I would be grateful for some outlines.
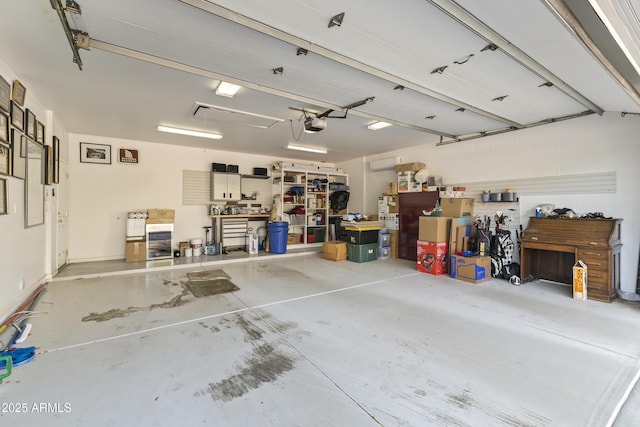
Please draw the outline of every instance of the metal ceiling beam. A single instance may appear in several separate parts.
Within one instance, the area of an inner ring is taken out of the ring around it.
[[[459,136],[453,139],[446,141],[441,140],[436,146],[447,145],[460,142],[497,135],[509,132],[517,131],[522,129],[505,128],[501,129],[463,136]],[[526,125],[525,129],[563,121],[577,118],[593,114],[595,113],[591,110],[590,110],[579,113],[548,119]]]
[[[618,64],[620,68],[614,64],[616,52],[608,52],[610,56],[606,55],[598,45],[585,26],[576,15],[571,7],[563,0],[544,0],[548,7],[567,28],[573,32],[576,37],[592,54],[604,67],[632,98],[636,103],[640,105],[640,94],[633,84],[627,79],[621,69],[624,69],[624,64],[618,60]],[[593,5],[588,3],[579,3],[574,6],[579,7],[588,7],[591,9],[586,12],[591,12]],[[596,14],[597,23],[601,23],[602,17]],[[629,61],[629,66],[633,66],[631,62],[631,55],[629,58],[625,57],[625,61]],[[584,12],[585,9],[577,11],[577,13]],[[615,41],[619,44],[619,40]]]
[[[73,53],[73,60],[78,66],[80,70],[82,70],[83,64],[76,43],[76,39],[70,26],[65,13],[65,10],[62,5],[60,0],[50,0],[52,6],[56,11],[62,25],[65,34],[69,44]]]
[[[348,110],[350,114],[369,119],[379,121],[384,121],[395,125],[401,127],[455,139],[455,135],[386,118],[347,108],[322,101],[239,79],[200,68],[167,59],[98,40],[93,39],[89,39],[89,47],[158,65],[195,75],[215,80],[219,80],[239,85],[246,88],[251,89],[303,103],[337,111],[344,111]]]
[[[452,0],[427,0],[467,28],[486,40],[494,44],[507,54],[522,65],[545,80],[550,82],[561,91],[581,104],[590,110],[602,115],[604,110],[591,101],[514,45]]]
[[[178,0],[184,3],[206,12],[210,13],[279,40],[314,53],[342,64],[390,82],[396,85],[400,85],[417,92],[486,117],[521,129],[524,125],[494,114],[432,90],[348,57],[280,30],[228,9],[203,0]]]

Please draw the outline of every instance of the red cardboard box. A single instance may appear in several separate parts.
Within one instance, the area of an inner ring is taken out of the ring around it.
[[[423,272],[436,275],[445,274],[447,273],[448,247],[448,242],[434,242],[417,240],[417,270]]]

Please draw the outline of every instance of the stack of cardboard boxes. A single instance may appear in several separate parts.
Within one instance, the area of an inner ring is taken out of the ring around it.
[[[417,262],[417,270],[432,274],[444,274],[449,273],[451,277],[473,283],[479,283],[491,278],[491,262],[489,256],[464,256],[460,254],[474,250],[470,247],[471,229],[473,210],[473,198],[442,198],[440,202],[442,210],[440,217],[420,217],[419,226]]]

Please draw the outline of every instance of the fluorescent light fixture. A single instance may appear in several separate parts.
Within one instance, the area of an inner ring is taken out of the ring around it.
[[[218,95],[228,97],[230,98],[234,96],[241,86],[222,81],[221,81],[217,88],[215,93]]]
[[[287,149],[303,151],[322,154],[326,154],[328,151],[326,148],[314,147],[299,145],[291,143],[288,143],[287,148],[286,146]]]
[[[221,139],[224,137],[219,134],[208,132],[199,131],[170,127],[168,126],[158,125],[156,130],[163,132],[172,133],[191,136],[206,138],[213,139]]]
[[[367,126],[369,130],[378,130],[392,125],[390,123],[379,121],[371,123]]]

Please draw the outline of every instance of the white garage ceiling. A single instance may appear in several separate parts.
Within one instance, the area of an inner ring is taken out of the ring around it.
[[[33,93],[64,122],[70,132],[251,153],[335,162],[433,141],[447,143],[605,111],[640,113],[640,77],[633,61],[638,59],[638,0],[591,0],[592,4],[577,0],[528,1],[488,0],[315,1],[147,0],[78,0],[81,15],[62,11],[71,28],[87,34],[88,49],[78,48],[80,63],[74,64],[72,52],[54,5],[66,6],[65,0],[5,0],[1,6],[4,18],[0,31],[0,56]],[[156,132],[157,124],[222,134],[224,138],[216,141]],[[302,111],[328,116],[326,129],[312,134],[302,132]],[[327,154],[296,154],[284,148],[288,142],[329,149]],[[233,98],[217,96],[214,91],[221,80],[243,86]],[[368,123],[384,121],[394,125],[377,131],[367,130]],[[342,21],[331,26],[332,17],[344,13]]]

